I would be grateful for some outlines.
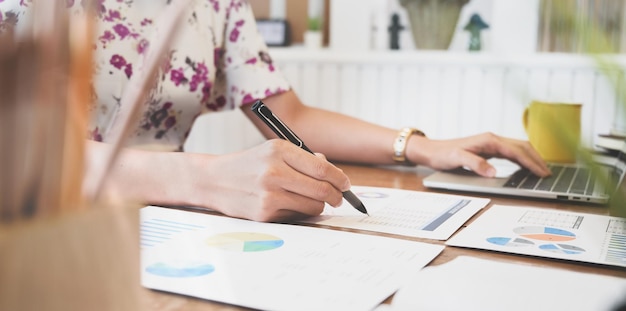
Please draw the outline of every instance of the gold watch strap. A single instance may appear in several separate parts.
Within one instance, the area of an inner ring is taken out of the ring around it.
[[[425,135],[421,130],[414,128],[410,127],[406,127],[399,131],[393,143],[393,160],[397,163],[407,165],[416,165],[407,160],[406,153],[407,144],[409,139],[412,135],[416,135],[425,136]]]

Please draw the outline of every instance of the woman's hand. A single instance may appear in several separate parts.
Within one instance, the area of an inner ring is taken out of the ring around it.
[[[407,153],[408,159],[415,163],[425,165],[438,170],[446,170],[461,167],[466,167],[480,175],[494,178],[496,171],[487,161],[488,158],[494,157],[505,158],[515,162],[522,166],[527,168],[537,175],[543,177],[550,175],[551,173],[543,160],[529,142],[502,137],[491,133],[484,133],[477,135],[463,138],[446,140],[431,140],[427,138],[415,135],[411,137],[408,143]]]
[[[349,179],[342,171],[329,162],[320,154],[313,155],[285,140],[273,139],[253,148],[237,153],[216,156],[216,155],[124,149],[108,176],[105,192],[115,194],[123,201],[166,206],[192,206],[209,208],[230,216],[260,221],[278,221],[312,215],[320,215],[326,202],[333,206],[339,206],[342,202],[342,192],[350,188]],[[87,145],[88,149],[86,182],[101,175],[97,172],[103,167],[104,156],[111,151],[111,145],[89,141]]]
[[[349,178],[339,169],[326,160],[324,156],[311,154],[284,140],[274,139],[253,148],[237,153],[220,156],[207,157],[203,155],[194,155],[194,171],[187,182],[194,189],[190,195],[194,196],[193,205],[212,208],[230,216],[260,221],[277,221],[311,215],[319,215],[323,210],[325,202],[338,207],[342,202],[342,192],[350,188]]]

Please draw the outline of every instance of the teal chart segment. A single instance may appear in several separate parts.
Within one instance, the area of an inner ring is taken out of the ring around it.
[[[260,252],[273,250],[282,247],[284,244],[284,240],[278,237],[269,234],[254,232],[231,232],[214,235],[206,239],[206,245],[214,248],[231,251],[246,252]]]

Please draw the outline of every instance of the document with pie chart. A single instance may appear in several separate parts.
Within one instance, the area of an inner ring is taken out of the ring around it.
[[[222,216],[150,206],[141,209],[140,237],[141,257],[141,278],[143,287],[263,310],[372,310],[393,293],[414,274],[431,261],[443,250],[444,246],[391,238],[296,225],[254,222]]]
[[[447,241],[446,245],[490,250],[520,254],[626,267],[626,219],[617,217],[525,207],[494,205],[467,227]]]

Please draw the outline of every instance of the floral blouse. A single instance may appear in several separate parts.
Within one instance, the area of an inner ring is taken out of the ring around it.
[[[246,0],[194,0],[191,8],[187,11],[168,56],[169,62],[159,73],[159,79],[146,105],[138,125],[129,140],[131,145],[164,145],[173,150],[181,150],[195,119],[201,114],[237,108],[263,98],[288,90],[290,86],[272,62],[262,38],[258,33],[251,8]],[[148,49],[153,25],[161,14],[167,14],[170,0],[99,0],[98,16],[99,20],[95,45],[95,74],[93,83],[96,101],[92,109],[92,117],[88,135],[92,140],[103,141],[112,118],[117,112],[124,89],[137,66],[138,58]],[[33,0],[0,0],[0,24],[16,19],[19,26],[20,18],[27,18]],[[80,0],[65,0],[71,12],[79,12],[82,8]]]

